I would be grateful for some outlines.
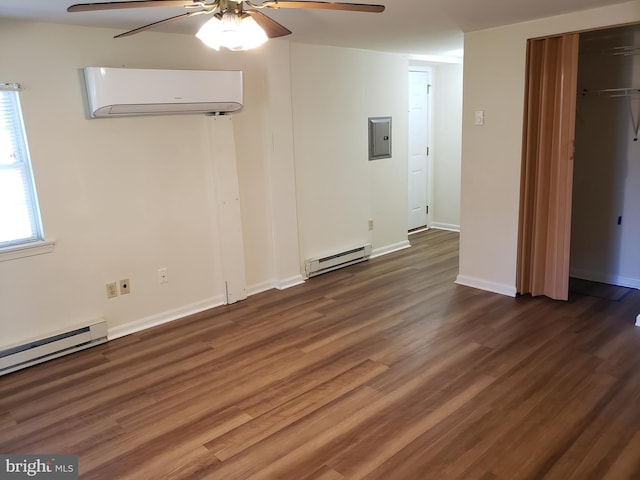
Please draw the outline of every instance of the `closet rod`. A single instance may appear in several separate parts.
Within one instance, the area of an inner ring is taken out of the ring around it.
[[[595,95],[612,97],[630,97],[640,95],[640,88],[614,88],[610,89],[605,89],[593,90],[583,89],[581,93],[583,96],[595,94]]]
[[[640,47],[636,46],[622,46],[618,47],[613,47],[601,52],[606,55],[621,56],[631,56],[640,55]]]

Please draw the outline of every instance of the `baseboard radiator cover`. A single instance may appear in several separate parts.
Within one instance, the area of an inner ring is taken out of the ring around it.
[[[0,351],[0,376],[40,363],[103,343],[107,342],[107,325],[105,321],[96,321],[94,323],[44,338],[30,341]]]
[[[371,254],[372,248],[371,244],[367,244],[349,249],[338,253],[315,259],[307,259],[305,262],[305,270],[306,274],[309,278],[357,263],[367,260]]]

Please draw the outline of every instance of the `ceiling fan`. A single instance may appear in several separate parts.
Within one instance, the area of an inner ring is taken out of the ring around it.
[[[268,39],[292,34],[290,30],[261,12],[260,9],[317,9],[380,13],[386,8],[382,5],[347,3],[336,3],[320,1],[302,1],[268,0],[258,3],[247,0],[243,1],[223,0],[130,0],[122,1],[80,4],[71,5],[66,11],[71,12],[83,12],[135,8],[160,7],[183,7],[190,10],[186,13],[171,17],[139,27],[115,36],[114,38],[129,36],[163,24],[201,14],[213,14],[213,18],[203,25],[196,36],[206,44],[218,50],[221,45],[234,50],[245,50],[259,45]]]

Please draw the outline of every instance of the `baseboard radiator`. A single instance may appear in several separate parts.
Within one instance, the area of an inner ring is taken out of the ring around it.
[[[357,247],[341,252],[320,258],[314,259],[309,259],[305,261],[305,269],[307,277],[312,277],[357,263],[367,260],[371,254],[371,244],[367,244]]]
[[[107,341],[107,326],[105,321],[98,321],[89,325],[58,334],[48,337],[27,342],[23,344],[0,350],[0,376],[20,369],[100,344]]]

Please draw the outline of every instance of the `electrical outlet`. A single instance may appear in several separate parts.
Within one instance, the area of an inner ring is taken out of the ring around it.
[[[129,279],[124,279],[120,280],[120,293],[121,295],[125,295],[130,293],[130,284]]]
[[[117,290],[117,286],[116,282],[106,283],[106,289],[107,297],[110,299],[116,297],[117,297],[118,293]]]
[[[168,283],[168,276],[167,269],[168,268],[165,267],[158,269],[158,282],[159,284],[163,284]]]
[[[374,229],[374,223],[373,219],[369,219],[371,220],[368,220],[368,228],[370,231]]]

